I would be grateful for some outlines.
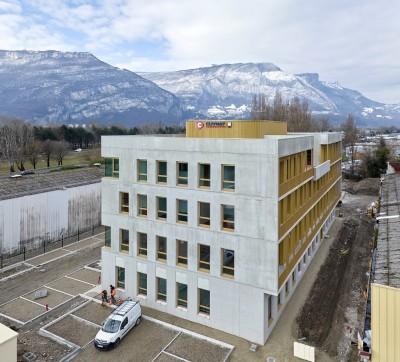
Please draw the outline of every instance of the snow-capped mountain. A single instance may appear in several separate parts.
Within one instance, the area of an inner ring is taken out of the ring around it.
[[[317,73],[292,74],[284,71],[272,63],[240,63],[236,64],[226,64],[194,69],[171,72],[137,73],[154,82],[161,87],[173,93],[180,98],[186,111],[193,112],[196,116],[214,118],[237,117],[248,117],[253,94],[262,93],[272,100],[278,89],[284,98],[290,99],[296,96],[307,100],[314,113],[329,115],[330,119],[342,120],[349,113],[353,113],[360,125],[393,124],[400,120],[400,105],[388,105],[370,100],[357,91],[345,88],[336,83],[332,83],[321,81]]]
[[[181,111],[179,99],[168,91],[162,89],[152,82],[130,71],[117,68],[101,61],[89,53],[49,51],[0,51],[0,115],[17,117],[39,123],[89,123],[93,121],[104,123],[118,123],[130,126],[139,123],[147,121],[176,121],[181,119]]]

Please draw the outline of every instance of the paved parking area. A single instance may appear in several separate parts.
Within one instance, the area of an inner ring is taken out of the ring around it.
[[[28,263],[35,266],[41,265],[53,260],[67,255],[70,254],[70,251],[62,249],[57,249],[55,250],[47,253],[33,258],[28,260],[27,263]]]
[[[3,304],[0,308],[0,314],[7,318],[11,319],[12,321],[16,321],[17,323],[24,324],[33,319],[46,312],[45,307],[20,297]]]

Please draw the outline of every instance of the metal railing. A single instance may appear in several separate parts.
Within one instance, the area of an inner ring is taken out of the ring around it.
[[[54,250],[68,246],[88,237],[104,232],[104,226],[101,225],[93,226],[83,229],[79,229],[75,232],[65,234],[61,234],[59,238],[50,241],[47,236],[41,239],[35,239],[20,241],[20,246],[15,250],[9,253],[0,253],[0,270],[4,268],[27,260]]]

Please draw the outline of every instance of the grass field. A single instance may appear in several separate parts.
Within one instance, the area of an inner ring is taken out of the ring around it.
[[[100,148],[95,148],[93,149],[83,150],[79,152],[70,151],[63,159],[63,166],[67,166],[92,163],[99,162],[101,161],[100,152]],[[9,173],[8,162],[0,159],[0,175],[8,175]],[[47,167],[46,161],[44,156],[42,155],[39,161],[36,166],[36,169],[45,168]],[[32,164],[27,160],[24,165],[26,169],[33,169]],[[52,158],[50,162],[50,167],[57,167],[57,161]]]

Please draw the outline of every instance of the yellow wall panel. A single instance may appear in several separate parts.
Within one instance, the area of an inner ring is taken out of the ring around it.
[[[400,289],[373,283],[371,286],[371,318],[372,340],[372,361],[377,362],[396,362],[400,361]]]

